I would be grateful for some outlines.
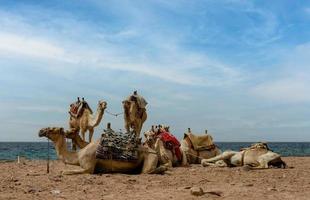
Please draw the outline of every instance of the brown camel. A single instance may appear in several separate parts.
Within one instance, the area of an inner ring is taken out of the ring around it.
[[[212,136],[208,134],[202,135],[198,135],[191,133],[191,129],[188,129],[188,133],[184,133],[184,137],[182,141],[181,142],[181,147],[182,151],[186,154],[187,163],[192,164],[200,164],[202,159],[206,159],[214,157],[220,154],[221,154],[221,150],[215,145],[214,145]]]
[[[140,145],[139,152],[139,157],[137,162],[129,162],[113,160],[108,160],[96,159],[96,150],[99,144],[100,140],[95,141],[90,143],[80,150],[75,152],[71,152],[67,150],[65,139],[65,132],[63,128],[55,127],[52,128],[48,127],[49,128],[44,128],[39,131],[39,137],[46,137],[53,141],[56,151],[58,158],[62,160],[64,163],[79,166],[83,169],[65,171],[62,173],[68,175],[89,173],[91,174],[99,172],[110,172],[129,173],[134,172],[140,169],[142,173],[163,173],[167,169],[163,166],[157,167],[158,161],[158,157],[156,153],[151,149],[141,146]]]
[[[91,111],[89,107],[84,108],[81,115],[76,118],[71,116],[70,118],[69,125],[70,129],[77,132],[81,131],[81,134],[84,141],[85,141],[85,134],[88,129],[89,133],[89,142],[93,141],[92,140],[93,135],[95,126],[98,126],[102,119],[104,114],[104,110],[106,109],[107,105],[108,104],[104,101],[99,101],[98,104],[97,112],[95,116],[93,116]]]
[[[125,100],[121,103],[123,103],[124,112],[125,128],[127,132],[130,132],[130,127],[135,132],[137,139],[140,135],[140,133],[144,122],[146,121],[147,117],[146,109],[144,108],[139,108],[138,105],[135,101],[129,100]]]
[[[170,168],[174,166],[187,166],[187,161],[186,156],[184,152],[183,153],[181,147],[180,149],[182,158],[180,161],[175,152],[172,148],[168,148],[160,138],[159,135],[160,130],[159,129],[163,129],[168,132],[169,132],[169,127],[165,127],[163,126],[158,128],[157,130],[157,127],[152,126],[151,130],[147,131],[144,133],[145,139],[144,145],[156,151],[159,156],[159,160],[160,164],[165,166],[168,168]]]

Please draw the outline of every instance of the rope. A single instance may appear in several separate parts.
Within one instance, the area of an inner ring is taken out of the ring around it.
[[[197,158],[204,159],[203,157],[199,156],[186,152],[187,155],[191,155]]]
[[[108,111],[104,111],[107,113],[116,117],[119,115],[124,114],[124,112],[118,113],[115,114]]]

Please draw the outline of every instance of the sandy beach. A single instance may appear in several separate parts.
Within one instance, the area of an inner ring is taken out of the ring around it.
[[[199,165],[195,165],[185,168],[181,167],[172,169],[169,174],[163,175],[137,175],[113,174],[61,176],[62,169],[75,168],[74,166],[65,165],[60,161],[51,161],[50,166],[50,173],[46,174],[46,161],[28,161],[18,164],[14,162],[0,163],[0,200],[17,199],[108,199],[179,199],[273,199],[296,199],[300,200],[305,199],[310,199],[310,157],[285,157],[284,159],[288,165],[287,169],[252,170],[248,171],[243,168],[204,168]],[[192,187],[201,187],[205,193],[203,196],[193,196],[190,191]]]

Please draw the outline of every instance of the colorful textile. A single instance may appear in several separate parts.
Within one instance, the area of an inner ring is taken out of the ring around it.
[[[182,160],[182,156],[180,148],[181,144],[180,143],[175,136],[168,132],[164,131],[163,131],[159,134],[159,138],[165,143],[166,148],[172,150],[175,154],[178,160],[180,161]]]
[[[100,143],[96,151],[96,158],[99,159],[112,160],[116,160],[130,162],[136,162],[138,159],[138,147],[140,143],[140,139],[135,137],[135,134],[131,133],[126,133],[116,132],[111,129],[104,130],[104,133],[102,134]]]

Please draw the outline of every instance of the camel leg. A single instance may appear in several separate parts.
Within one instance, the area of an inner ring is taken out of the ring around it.
[[[63,175],[73,175],[82,174],[86,174],[91,173],[91,170],[85,169],[80,169],[76,170],[67,170],[62,172]]]
[[[201,164],[204,166],[208,166],[208,163],[215,163],[216,161],[223,160],[228,160],[238,152],[231,151],[227,151],[219,155],[209,159],[202,159]]]
[[[89,129],[89,143],[92,142],[93,132],[94,134],[94,129],[90,128],[92,129]]]
[[[137,123],[135,127],[136,128],[136,132],[135,135],[136,133],[136,137],[137,139],[140,135],[140,133],[142,128],[141,124],[139,124]]]
[[[189,164],[187,160],[187,157],[185,152],[181,150],[182,152],[182,161],[181,166],[185,167],[183,166],[189,166]]]
[[[130,127],[129,123],[125,123],[125,128],[128,134],[130,131]]]
[[[146,152],[144,156],[144,161],[142,171],[142,173],[147,174],[163,174],[167,169],[167,167],[163,166],[157,167],[158,163],[159,160],[156,152],[150,149],[149,148],[149,152]]]
[[[82,129],[81,128],[81,133],[83,141],[87,141],[85,139],[85,134],[86,130]]]

